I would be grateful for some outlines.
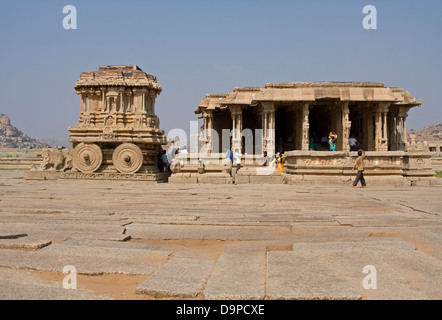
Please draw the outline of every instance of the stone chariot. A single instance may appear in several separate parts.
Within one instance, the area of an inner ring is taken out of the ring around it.
[[[167,179],[167,175],[159,172],[157,161],[161,146],[167,144],[164,131],[159,128],[159,119],[155,114],[155,100],[162,90],[155,77],[144,73],[138,66],[100,66],[99,71],[91,72],[83,72],[74,86],[77,94],[81,96],[80,116],[77,125],[69,128],[70,134],[69,140],[72,144],[72,170],[62,174],[62,178],[126,179],[162,181]]]

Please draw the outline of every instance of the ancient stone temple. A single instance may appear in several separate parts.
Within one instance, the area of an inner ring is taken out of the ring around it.
[[[166,180],[165,174],[159,172],[157,163],[158,153],[163,145],[167,144],[164,131],[159,128],[159,119],[155,113],[155,100],[162,90],[155,77],[144,72],[138,67],[133,65],[126,66],[100,66],[98,71],[88,72],[83,72],[74,86],[76,92],[80,97],[80,113],[77,125],[69,128],[70,134],[69,139],[72,143],[72,169],[62,172],[61,178],[120,179],[127,179],[157,181]]]
[[[210,150],[221,157],[226,147],[232,150],[240,150],[243,154],[243,164],[248,165],[250,170],[241,170],[235,182],[250,183],[252,178],[260,175],[253,174],[253,166],[257,167],[265,151],[271,158],[277,151],[286,156],[286,164],[282,178],[277,176],[277,181],[293,182],[306,180],[322,182],[324,179],[347,182],[352,178],[351,171],[356,152],[350,150],[350,138],[354,138],[357,142],[356,148],[367,150],[366,175],[400,184],[420,181],[433,175],[427,154],[425,149],[410,154],[406,134],[406,120],[410,109],[421,105],[421,101],[412,97],[410,93],[400,88],[387,87],[381,82],[296,82],[294,83],[270,83],[262,87],[249,87],[235,88],[232,92],[225,94],[209,94],[204,97],[195,111],[203,120],[201,135],[201,143],[203,147]],[[330,151],[327,141],[330,131],[337,134],[335,151]],[[409,165],[416,157],[420,158],[418,167]],[[230,141],[225,139],[226,130],[230,135]],[[181,166],[180,172],[183,172],[185,166]]]

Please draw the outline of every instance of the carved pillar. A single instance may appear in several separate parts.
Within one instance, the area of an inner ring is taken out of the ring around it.
[[[397,120],[397,126],[398,146],[398,150],[406,151],[407,147],[407,137],[406,120],[408,116],[408,112],[410,108],[405,107],[401,107],[399,110],[398,116],[396,122]]]
[[[275,153],[275,107],[273,102],[263,102],[262,104],[263,134],[263,138],[262,140],[263,146],[262,150],[267,152],[268,156],[272,157]]]
[[[232,119],[232,149],[234,152],[237,148],[241,153],[242,151],[242,110],[241,106],[230,106],[230,108]]]
[[[86,103],[87,95],[83,93],[81,95],[80,110],[80,114],[84,114],[86,111]]]
[[[212,139],[213,121],[213,112],[211,111],[204,111],[203,114],[203,128],[202,143],[208,151],[213,149]]]
[[[309,151],[309,103],[304,103],[302,107],[302,114],[303,118],[302,127],[302,150],[305,151]]]
[[[147,96],[148,99],[147,100],[146,104],[147,104],[146,108],[147,114],[151,115],[155,115],[155,100],[157,96],[155,93],[149,93]]]
[[[104,111],[108,113],[112,112],[111,111],[112,106],[110,101],[110,97],[108,96],[106,96],[105,109]]]
[[[131,111],[132,113],[132,91],[129,89],[126,90],[127,99],[126,108],[126,112],[130,113]]]
[[[389,103],[380,102],[378,106],[376,114],[376,151],[388,151],[388,129],[387,131],[388,126],[387,117],[389,109]]]
[[[351,127],[351,122],[349,116],[349,102],[344,102],[342,106],[342,151],[349,152],[350,150],[350,146],[349,142]]]
[[[123,99],[124,89],[122,88],[120,88],[119,93],[119,108],[118,112],[123,113],[125,112],[124,102]]]
[[[389,127],[388,140],[389,150],[397,150],[396,143],[396,135],[395,130],[396,132],[395,125],[395,117],[392,111],[393,110],[390,110],[389,115]]]
[[[144,97],[143,99],[144,94],[143,89],[135,88],[134,90],[133,88],[133,93],[134,97],[133,98],[133,109],[132,107],[133,112],[138,114],[143,113],[144,109]]]
[[[101,93],[101,104],[98,109],[97,111],[100,112],[105,112],[106,106],[106,89],[105,87],[101,87],[100,89]]]

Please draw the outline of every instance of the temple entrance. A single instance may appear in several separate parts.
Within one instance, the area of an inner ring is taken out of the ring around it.
[[[259,134],[260,131],[257,132],[256,130],[262,129],[262,119],[261,112],[256,108],[244,108],[243,111],[243,118],[242,147],[242,152],[249,154],[262,154],[262,134]]]
[[[309,140],[313,139],[313,146],[317,147],[322,151],[329,151],[328,138],[330,131],[338,131],[333,125],[333,118],[332,107],[327,105],[315,105],[310,108],[309,117]]]
[[[362,149],[366,150],[367,149],[366,140],[368,139],[364,139],[364,128],[363,113],[360,107],[361,106],[354,105],[353,106],[349,106],[349,119],[351,122],[351,127],[350,134],[349,138],[352,139],[352,138],[356,139],[356,147],[352,148],[358,150],[358,149]]]
[[[295,142],[296,140],[296,113],[294,107],[288,106],[280,106],[275,113],[275,152],[279,152],[282,154],[287,151],[297,150]]]
[[[213,152],[218,153],[223,153],[226,151],[223,149],[227,148],[232,149],[232,141],[231,134],[228,140],[223,142],[223,130],[231,132],[232,128],[232,118],[229,109],[222,109],[224,110],[219,110],[214,113],[213,129],[217,132],[218,136],[218,146],[213,146],[214,149]],[[215,149],[218,147],[218,150]]]

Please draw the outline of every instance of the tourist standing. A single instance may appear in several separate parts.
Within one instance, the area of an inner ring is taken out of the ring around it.
[[[353,136],[351,136],[350,140],[349,138],[350,151],[356,151],[357,149],[357,139]]]
[[[229,149],[225,148],[226,154],[225,152],[226,160],[227,158],[230,162],[230,169],[229,173],[232,178],[233,159],[234,161],[233,152]]]
[[[328,141],[327,136],[322,136],[321,140],[321,144],[323,147],[327,147],[327,145]]]
[[[164,168],[162,159],[163,151],[164,150],[160,150],[157,157],[158,166],[158,170],[161,172],[164,172]]]
[[[166,150],[164,150],[163,149],[161,158],[163,166],[163,171],[167,173],[168,171],[168,158],[166,152]]]
[[[315,144],[313,136],[309,141],[309,149],[311,150],[318,151],[320,150],[318,146],[316,145],[318,144]]]
[[[361,181],[362,187],[366,187],[366,184],[363,172],[364,172],[364,165],[365,151],[364,151],[361,149],[359,149],[358,152],[358,156],[352,169],[352,172],[354,172],[355,168],[359,171],[358,172],[355,180],[353,184],[353,187],[356,187],[359,182],[360,181]]]
[[[226,158],[230,160],[233,166],[233,159],[234,161],[233,152],[229,149],[225,148],[226,154]]]
[[[279,157],[277,159],[277,170],[282,174],[284,170],[285,158],[284,156],[279,155]]]
[[[329,145],[329,149],[330,151],[334,151],[336,150],[336,146],[334,142],[332,137],[329,137],[328,141]]]
[[[331,151],[335,151],[336,149],[336,141],[338,136],[337,135],[335,132],[331,131],[328,138],[328,142],[330,150]]]
[[[269,166],[269,160],[271,159],[269,159],[267,151],[264,151],[263,155],[264,155],[263,161],[263,165],[261,166]]]
[[[235,163],[237,167],[236,171],[237,173],[240,169],[241,165],[241,160],[242,154],[240,153],[238,149],[236,149],[235,152],[234,157],[235,155]]]

